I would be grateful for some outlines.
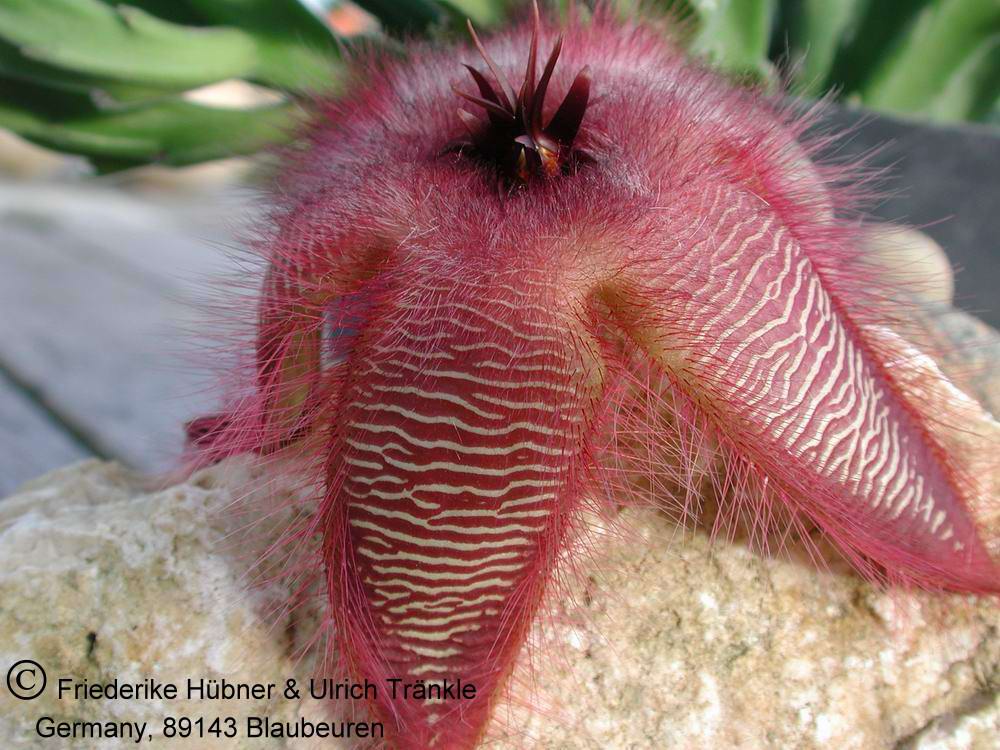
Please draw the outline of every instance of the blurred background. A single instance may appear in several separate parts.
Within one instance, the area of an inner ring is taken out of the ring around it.
[[[117,459],[144,471],[167,469],[180,453],[182,422],[212,407],[203,377],[183,354],[198,349],[199,299],[235,262],[229,257],[251,217],[260,149],[285,137],[309,91],[336,91],[343,78],[343,58],[359,43],[397,49],[406,37],[452,38],[463,34],[466,17],[484,31],[526,11],[519,0],[0,0],[0,496],[47,470],[87,456]],[[872,164],[892,168],[891,195],[874,210],[879,216],[921,227],[944,247],[956,268],[956,304],[1000,326],[1000,190],[1000,2],[986,0],[615,0],[622,14],[673,14],[678,42],[740,84],[761,86],[806,100],[828,94],[836,100],[825,125],[853,128],[837,156],[875,152]],[[564,13],[570,0],[540,3]]]

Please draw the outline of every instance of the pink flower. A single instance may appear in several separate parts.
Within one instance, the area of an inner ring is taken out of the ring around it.
[[[559,40],[536,20],[469,48],[414,45],[404,61],[373,56],[359,61],[348,93],[319,103],[298,145],[286,153],[269,231],[259,247],[270,266],[262,295],[254,380],[228,417],[195,424],[193,437],[211,454],[302,449],[326,491],[312,529],[322,533],[324,574],[342,668],[381,687],[371,707],[399,748],[471,748],[480,740],[523,641],[578,528],[581,508],[600,506],[610,486],[618,502],[643,496],[696,514],[699,489],[709,486],[720,509],[717,529],[748,515],[761,546],[780,528],[818,526],[869,579],[970,592],[998,592],[998,570],[980,535],[974,510],[985,500],[938,416],[965,408],[936,366],[887,327],[890,291],[860,253],[863,226],[849,218],[861,177],[848,169],[814,165],[799,138],[809,122],[757,92],[739,89],[687,60],[656,28],[600,14],[567,23]],[[460,680],[475,687],[471,694],[435,699],[401,685]],[[540,73],[537,50],[554,49]]]

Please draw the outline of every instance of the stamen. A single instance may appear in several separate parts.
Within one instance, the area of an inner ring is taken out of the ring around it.
[[[540,78],[536,80],[536,72],[541,23],[537,2],[533,2],[533,30],[524,78],[516,97],[509,81],[488,53],[470,21],[468,27],[474,44],[484,61],[493,81],[478,69],[465,64],[478,90],[478,95],[454,89],[458,96],[485,111],[486,122],[464,109],[458,109],[458,115],[472,140],[455,145],[470,148],[480,157],[496,165],[504,177],[526,182],[536,173],[553,176],[563,172],[574,156],[585,156],[574,144],[588,106],[591,80],[589,67],[584,67],[577,75],[560,105],[547,126],[543,126],[543,114],[548,87],[562,50],[563,38],[558,39],[551,50]]]

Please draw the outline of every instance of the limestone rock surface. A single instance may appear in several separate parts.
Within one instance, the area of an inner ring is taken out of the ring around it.
[[[629,537],[607,542],[590,578],[575,585],[573,606],[557,603],[535,648],[514,682],[512,707],[499,710],[494,748],[909,748],[923,750],[996,749],[1000,726],[1000,611],[995,604],[964,597],[879,592],[847,574],[820,572],[807,565],[761,558],[739,544],[709,543],[699,534],[681,534],[661,517],[635,512]],[[0,665],[31,657],[45,666],[50,684],[36,701],[20,701],[0,691],[0,746],[23,748],[97,748],[129,746],[131,742],[39,739],[34,728],[41,715],[65,721],[149,721],[152,748],[177,748],[178,740],[162,736],[163,717],[267,716],[281,720],[323,716],[317,701],[284,698],[236,701],[99,701],[57,697],[59,676],[94,682],[157,680],[177,683],[200,678],[263,683],[308,678],[313,660],[299,657],[312,602],[291,616],[274,615],[285,585],[247,586],[245,565],[276,536],[283,517],[230,512],[234,500],[253,508],[246,490],[261,483],[260,469],[238,457],[198,473],[187,483],[151,492],[117,465],[86,462],[46,475],[0,505]],[[346,743],[203,738],[189,747],[341,747]]]

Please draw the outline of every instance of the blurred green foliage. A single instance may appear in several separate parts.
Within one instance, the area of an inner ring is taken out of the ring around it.
[[[88,157],[103,172],[148,163],[180,165],[257,151],[288,133],[294,122],[297,98],[310,91],[335,89],[341,77],[344,44],[313,8],[331,9],[340,0],[0,0],[0,125],[48,147]],[[879,110],[940,121],[1000,120],[1000,3],[996,0],[736,0],[613,0],[622,14],[659,11],[679,17],[692,52],[737,78],[774,84],[782,74],[794,92],[815,96],[832,89],[843,99]],[[378,38],[459,32],[467,16],[483,28],[498,24],[524,6],[524,0],[354,0],[378,21],[373,34]],[[193,89],[230,79],[240,79],[272,91],[275,103],[243,108],[208,107],[187,96]],[[553,0],[562,8],[574,0]]]
[[[1000,3],[995,0],[894,0],[890,3],[873,0],[781,0],[777,42],[787,46],[794,81],[802,93],[817,95],[835,87],[843,98],[878,110],[942,121],[987,120],[996,112],[1000,91]],[[782,49],[774,43],[772,53]]]

